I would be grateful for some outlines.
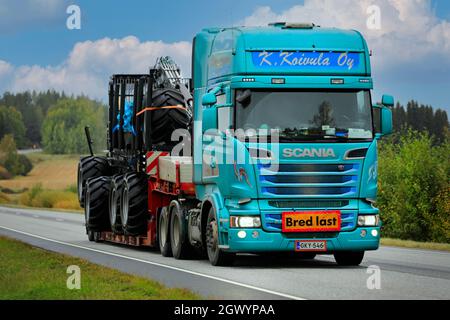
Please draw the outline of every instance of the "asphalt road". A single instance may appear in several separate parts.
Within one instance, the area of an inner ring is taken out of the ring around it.
[[[381,247],[378,251],[366,253],[365,259],[360,267],[337,267],[332,256],[318,256],[315,260],[305,261],[294,259],[277,259],[270,257],[251,255],[240,256],[232,267],[212,267],[207,260],[187,260],[182,261],[163,257],[155,250],[131,248],[107,243],[93,243],[88,241],[84,231],[83,215],[49,211],[17,209],[0,207],[0,234],[27,242],[38,247],[83,258],[99,264],[130,273],[152,278],[170,287],[184,287],[211,299],[410,299],[450,299],[450,253],[445,252],[385,247]],[[367,282],[372,273],[368,273],[368,266],[378,266],[380,271],[380,289],[368,289]]]

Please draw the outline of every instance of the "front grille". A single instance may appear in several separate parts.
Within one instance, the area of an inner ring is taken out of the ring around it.
[[[347,164],[281,164],[277,167],[265,166],[259,166],[259,180],[262,196],[274,197],[285,197],[289,198],[314,196],[323,197],[338,197],[345,196],[349,197],[356,196],[358,184],[359,164]]]
[[[279,201],[271,200],[267,202],[271,206],[277,208],[329,208],[327,209],[334,208],[341,208],[349,205],[349,200],[335,200],[327,201],[329,200],[319,201],[310,201],[306,200],[300,201]]]

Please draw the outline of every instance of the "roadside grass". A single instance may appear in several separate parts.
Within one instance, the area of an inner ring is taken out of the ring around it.
[[[189,299],[201,299],[198,295],[186,289],[168,288],[155,281],[140,277],[130,275],[76,258],[61,254],[49,252],[5,237],[0,237],[0,300],[21,300],[25,299],[40,300],[92,299],[97,300],[110,299],[114,300],[125,299],[139,300],[156,299],[174,300]],[[69,290],[66,285],[68,277],[67,268],[72,265],[77,265],[81,271],[81,290]]]
[[[409,240],[405,240],[386,238],[382,238],[381,240],[381,244],[385,246],[390,246],[406,248],[431,250],[446,251],[450,252],[450,244],[442,243],[420,242],[413,241]]]

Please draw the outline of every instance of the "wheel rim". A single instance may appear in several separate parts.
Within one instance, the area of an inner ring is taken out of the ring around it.
[[[86,224],[88,224],[90,217],[90,193],[87,191],[86,190],[85,197],[85,214]]]
[[[82,174],[81,167],[78,171],[78,197],[80,201],[82,199],[83,191],[83,187]]]
[[[180,240],[180,224],[178,219],[175,215],[173,218],[173,230],[172,235],[175,248],[176,247],[178,247]]]
[[[114,225],[116,220],[117,206],[117,201],[116,196],[117,194],[116,189],[117,188],[113,187],[110,197],[110,220],[112,225]]]
[[[211,257],[215,256],[218,249],[218,239],[217,224],[215,219],[212,219],[209,223],[207,227],[206,233],[207,243],[207,249],[208,253]]]
[[[123,195],[123,200],[122,205],[123,203],[122,210],[122,221],[123,225],[125,225],[127,224],[128,216],[128,209],[129,211],[128,204],[128,188],[124,188]]]
[[[159,231],[160,229],[160,244],[162,248],[165,244],[167,240],[167,227],[166,229],[167,223],[167,219],[165,215],[163,214],[162,213],[160,226]]]

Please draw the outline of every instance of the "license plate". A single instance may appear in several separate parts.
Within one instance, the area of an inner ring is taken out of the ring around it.
[[[295,241],[295,251],[298,252],[312,251],[313,252],[322,252],[327,251],[327,242],[325,241],[314,241],[302,240],[299,240]]]
[[[329,232],[340,231],[341,227],[341,211],[306,211],[304,212],[282,212],[282,232],[288,233],[291,232]]]

